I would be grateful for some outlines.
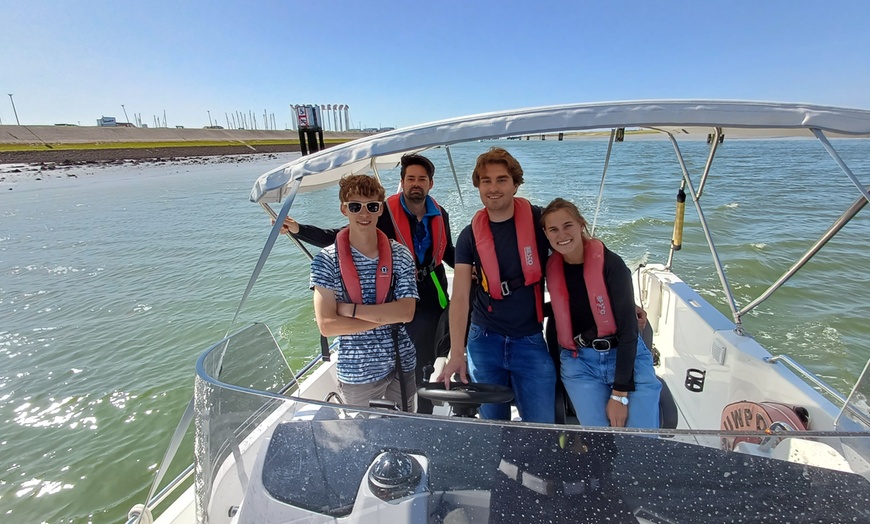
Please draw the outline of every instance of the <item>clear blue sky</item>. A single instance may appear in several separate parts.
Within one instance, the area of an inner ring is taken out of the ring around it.
[[[8,92],[12,94],[22,124],[80,123],[91,126],[102,115],[124,118],[122,103],[132,120],[135,112],[148,124],[165,110],[169,125],[207,126],[209,115],[225,126],[224,112],[274,113],[279,128],[290,122],[289,104],[348,104],[353,126],[402,126],[479,112],[552,104],[631,99],[713,98],[788,101],[870,108],[870,2],[770,1],[565,1],[328,1],[78,1],[0,0],[0,120],[5,124],[15,123]]]

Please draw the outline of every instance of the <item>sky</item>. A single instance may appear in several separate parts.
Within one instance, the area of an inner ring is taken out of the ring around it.
[[[400,127],[470,114],[555,104],[647,99],[746,99],[870,108],[870,1],[777,1],[602,1],[426,0],[191,1],[0,0],[0,123],[22,125],[93,124],[102,116],[151,124],[165,113],[168,126],[203,127],[212,123],[226,126],[225,116],[234,112],[257,114],[260,129],[264,112],[274,116],[278,129],[290,126],[293,104],[348,104],[351,127]]]

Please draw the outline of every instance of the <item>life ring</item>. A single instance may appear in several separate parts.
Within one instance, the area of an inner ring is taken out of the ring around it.
[[[724,431],[765,431],[772,429],[791,431],[804,431],[808,429],[809,423],[809,417],[806,409],[775,402],[763,402],[739,401],[728,405],[723,409],[720,428]],[[722,437],[722,448],[729,451],[733,450],[738,443],[743,442],[755,444],[761,444],[763,437],[733,437]]]

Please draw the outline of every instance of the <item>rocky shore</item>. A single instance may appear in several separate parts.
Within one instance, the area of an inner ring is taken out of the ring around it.
[[[239,130],[217,129],[153,128],[77,126],[22,126],[0,125],[0,144],[19,147],[5,147],[6,151],[0,151],[0,164],[44,162],[90,162],[161,158],[285,152],[299,151],[298,140],[298,132],[286,130]],[[351,140],[367,135],[359,132],[324,132],[324,139],[327,144]],[[65,146],[65,151],[56,150]],[[114,148],[104,148],[113,144]]]
[[[238,164],[264,161],[282,163],[289,160],[287,153],[300,152],[299,145],[288,145],[228,146],[187,146],[151,148],[73,150],[52,150],[0,152],[0,188],[10,191],[24,184],[31,188],[33,183],[42,185],[50,181],[72,181],[92,177],[98,174],[129,173],[131,168],[144,168],[156,166],[175,167],[182,171],[186,166],[210,164]]]

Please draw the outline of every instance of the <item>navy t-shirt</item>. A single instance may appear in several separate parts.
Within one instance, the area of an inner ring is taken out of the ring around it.
[[[536,305],[535,291],[533,286],[521,286],[502,300],[493,299],[479,286],[473,284],[471,293],[472,301],[471,322],[502,335],[512,337],[520,337],[533,335],[542,331],[542,323],[538,321]],[[512,218],[503,222],[489,222],[494,240],[501,280],[506,281],[522,276],[522,267],[517,242],[515,220]],[[479,265],[479,258],[477,254],[471,224],[460,233],[456,243],[455,260],[457,264]],[[532,206],[532,210],[541,269],[545,270],[549,248],[549,244],[540,225],[541,207]]]

